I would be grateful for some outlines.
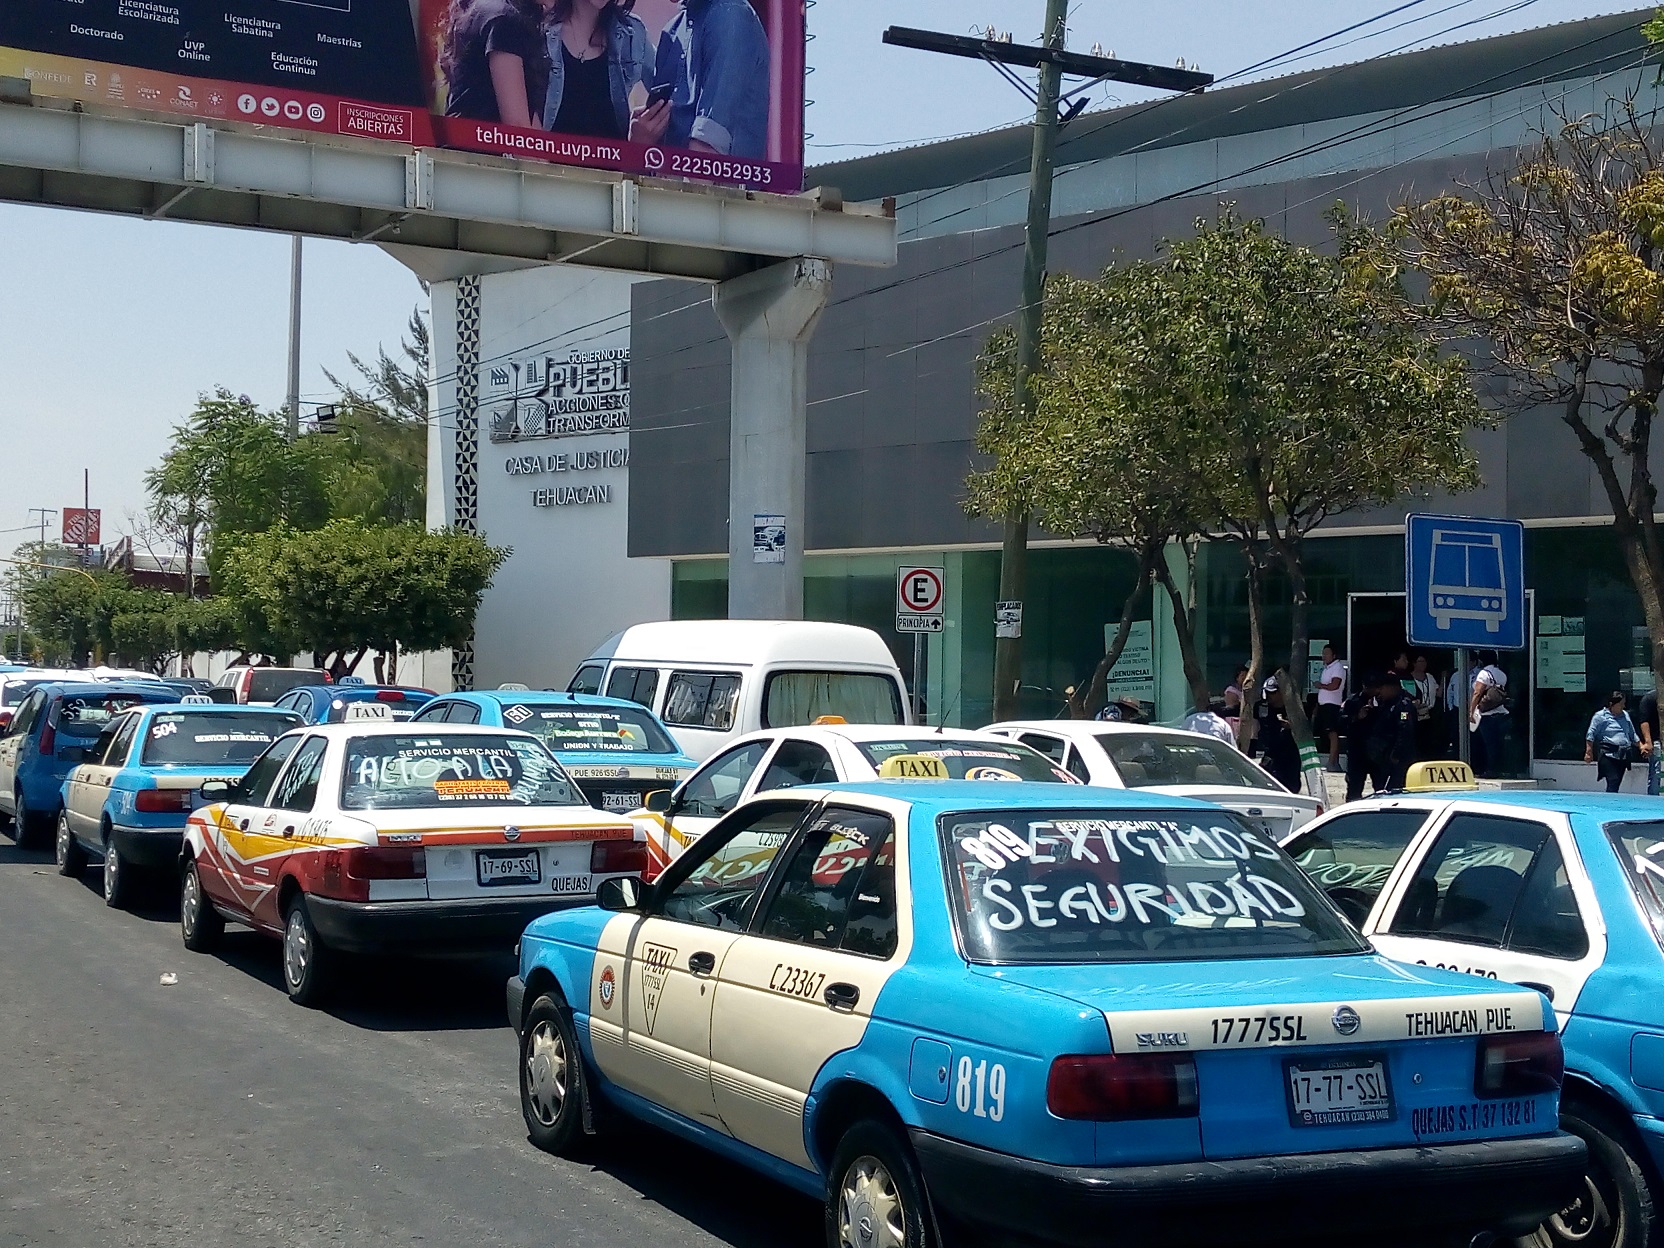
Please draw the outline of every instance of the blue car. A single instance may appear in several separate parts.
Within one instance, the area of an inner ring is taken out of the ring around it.
[[[0,738],[0,825],[10,821],[16,845],[28,849],[44,839],[55,825],[61,805],[61,787],[71,769],[85,760],[85,752],[97,739],[105,724],[130,706],[180,702],[180,693],[156,682],[82,682],[66,681],[37,684],[17,707]]]
[[[846,1248],[956,1244],[965,1227],[994,1240],[1078,1245],[1469,1245],[1478,1235],[1524,1233],[1571,1198],[1582,1176],[1584,1143],[1556,1129],[1562,1055],[1553,1012],[1539,992],[1391,961],[1376,953],[1292,861],[1236,813],[1172,795],[1036,784],[886,780],[772,792],[736,807],[650,886],[624,879],[602,886],[596,907],[539,918],[525,929],[507,1008],[520,1040],[521,1109],[534,1144],[561,1153],[590,1129],[630,1119],[655,1124],[826,1202],[828,1243]]]
[[[1588,1141],[1590,1164],[1579,1196],[1545,1223],[1535,1243],[1600,1248],[1640,1248],[1657,1239],[1657,1224],[1664,1215],[1664,919],[1664,801],[1642,795],[1531,791],[1498,792],[1458,787],[1388,796],[1351,804],[1303,829],[1286,848],[1384,953],[1407,962],[1457,970],[1482,979],[1528,985],[1548,994],[1561,1025],[1567,1065],[1561,1125]]]
[[[276,700],[274,707],[299,714],[306,724],[338,723],[350,718],[378,718],[399,721],[409,720],[435,696],[432,691],[413,687],[384,686],[344,681],[338,684],[296,687]]]
[[[446,695],[429,704],[414,718],[421,722],[475,723],[520,730],[539,737],[567,770],[593,806],[614,813],[628,813],[642,807],[648,793],[671,789],[696,768],[696,761],[682,752],[658,718],[651,711],[634,702],[599,696],[552,692],[500,690]]]
[[[209,780],[238,780],[273,741],[302,722],[296,714],[269,708],[204,703],[136,706],[109,720],[85,754],[87,761],[71,770],[64,782],[55,838],[55,855],[59,874],[78,877],[91,857],[102,863],[104,898],[112,908],[126,905],[135,868],[177,871],[187,816],[199,805],[199,787]]]

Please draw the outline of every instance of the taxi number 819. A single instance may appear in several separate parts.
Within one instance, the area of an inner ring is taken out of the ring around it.
[[[960,1112],[997,1122],[1004,1118],[1007,1074],[1005,1066],[997,1063],[991,1065],[986,1059],[975,1062],[967,1055],[959,1058],[955,1087],[955,1105]]]

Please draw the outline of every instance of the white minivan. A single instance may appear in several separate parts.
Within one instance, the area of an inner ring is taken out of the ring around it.
[[[909,701],[901,672],[883,639],[872,630],[844,624],[797,621],[710,620],[661,622],[633,626],[605,641],[581,664],[567,689],[571,693],[600,694],[634,701],[656,712],[688,755],[702,762],[729,740],[759,730],[809,724],[824,716],[837,716],[852,724],[910,724]]]

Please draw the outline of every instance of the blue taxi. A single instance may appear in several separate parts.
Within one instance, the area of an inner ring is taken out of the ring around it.
[[[339,723],[351,718],[383,718],[399,722],[409,720],[435,696],[432,691],[414,687],[374,685],[349,677],[335,684],[297,687],[288,691],[273,704],[277,709],[295,712],[308,724]]]
[[[1457,970],[1482,979],[1530,986],[1548,995],[1561,1024],[1566,1063],[1561,1125],[1589,1143],[1589,1167],[1577,1197],[1547,1219],[1533,1243],[1546,1248],[1641,1248],[1657,1239],[1657,1223],[1664,1218],[1664,885],[1664,801],[1643,795],[1478,790],[1455,782],[1353,803],[1312,824],[1287,843],[1287,850],[1383,953],[1409,963]],[[1465,774],[1445,763],[1430,767]]]
[[[1526,1233],[1573,1196],[1584,1167],[1584,1143],[1556,1128],[1562,1060],[1554,1013],[1539,992],[1380,957],[1265,833],[1219,807],[1169,795],[1036,784],[884,780],[773,792],[739,805],[650,885],[624,879],[602,886],[599,906],[536,919],[525,931],[508,993],[525,1123],[536,1146],[561,1153],[592,1129],[627,1118],[655,1124],[825,1201],[828,1243],[843,1248],[929,1248],[970,1227],[1000,1239],[1085,1245],[1468,1245],[1481,1235]]]
[[[415,717],[415,722],[475,723],[518,730],[537,736],[549,748],[594,807],[613,813],[628,813],[642,808],[648,793],[671,789],[697,768],[697,762],[682,752],[655,714],[633,701],[560,692],[504,689],[494,691],[445,695],[426,706]]]
[[[135,869],[163,869],[176,874],[187,818],[199,803],[199,788],[209,780],[238,780],[273,741],[302,722],[297,714],[264,707],[213,704],[205,698],[198,702],[135,706],[107,720],[62,784],[62,801],[56,824],[55,857],[59,874],[78,877],[90,858],[102,864],[105,903],[118,908],[129,901]]]

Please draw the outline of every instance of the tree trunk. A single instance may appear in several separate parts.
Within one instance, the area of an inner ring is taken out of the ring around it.
[[[1303,775],[1308,794],[1322,801],[1326,799],[1326,784],[1323,767],[1313,740],[1310,721],[1306,713],[1304,698],[1309,654],[1309,589],[1303,562],[1303,541],[1298,537],[1285,535],[1274,543],[1274,550],[1291,583],[1291,643],[1288,666],[1277,676],[1284,695],[1285,710],[1291,730],[1299,747]]]
[[[1237,737],[1239,749],[1247,755],[1254,732],[1254,710],[1261,698],[1260,688],[1265,668],[1264,575],[1263,553],[1256,542],[1244,540],[1240,542],[1248,568],[1247,582],[1250,637],[1249,671],[1243,688],[1239,715]]]
[[[396,641],[385,655],[386,661],[386,684],[397,684],[398,678],[399,647]]]
[[[1106,690],[1108,675],[1123,653],[1140,604],[1144,600],[1150,585],[1154,561],[1161,557],[1161,545],[1152,545],[1141,554],[1138,575],[1132,590],[1124,601],[1117,632],[1089,681],[1076,687],[1070,692],[1068,701],[1070,718],[1078,720],[1090,719],[1107,701]]]
[[[1186,680],[1191,692],[1193,703],[1208,696],[1209,692],[1205,672],[1200,661],[1193,630],[1194,617],[1187,604],[1187,596],[1178,589],[1164,556],[1156,561],[1154,569],[1155,578],[1165,590],[1171,606],[1175,631],[1178,639]]]
[[[373,659],[373,666],[375,677],[375,682],[379,685],[388,683],[385,677],[386,657],[384,652],[378,652]]]

